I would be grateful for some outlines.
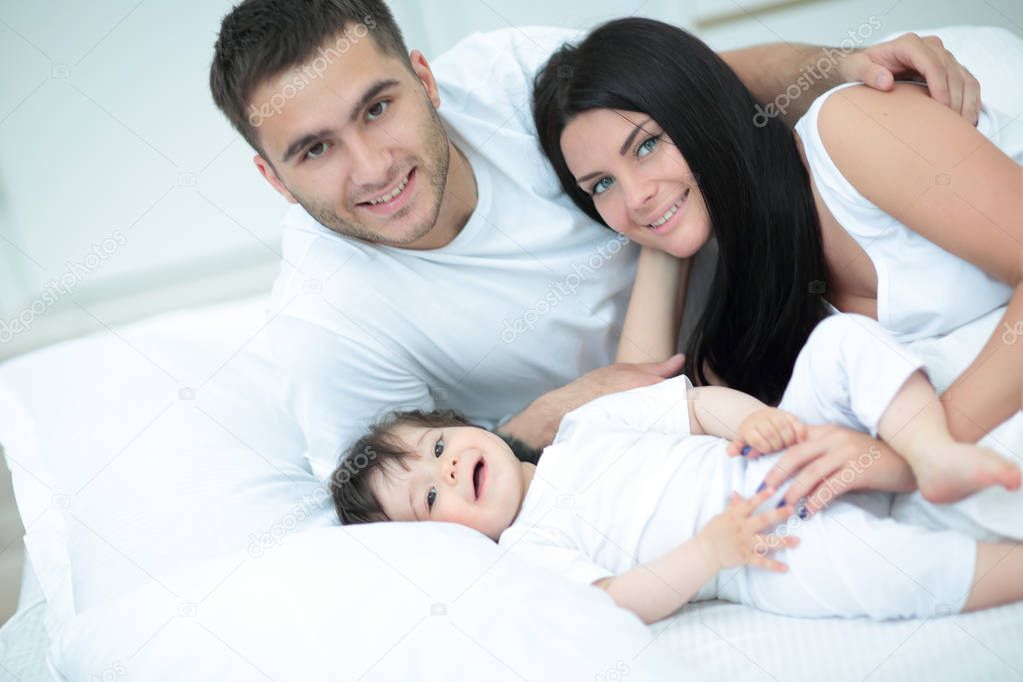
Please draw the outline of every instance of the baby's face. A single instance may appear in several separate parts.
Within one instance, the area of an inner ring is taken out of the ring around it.
[[[385,474],[377,472],[371,486],[383,510],[392,521],[440,521],[456,523],[474,528],[496,541],[518,514],[534,465],[520,462],[501,438],[485,429],[470,427],[429,428],[401,425],[394,432],[412,454],[406,461],[409,472],[396,465]]]

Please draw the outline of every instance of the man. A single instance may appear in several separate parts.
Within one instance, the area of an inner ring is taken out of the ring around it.
[[[294,206],[284,219],[282,268],[272,294],[269,329],[288,404],[307,437],[307,454],[315,474],[329,476],[341,451],[374,419],[394,409],[451,407],[534,448],[549,443],[564,413],[600,395],[660,381],[680,371],[681,356],[661,363],[611,365],[634,273],[636,248],[575,210],[539,152],[528,107],[533,75],[553,49],[577,34],[559,29],[509,29],[471,36],[437,60],[435,72],[421,51],[408,51],[388,7],[380,0],[244,0],[223,20],[209,79],[216,104],[256,151],[255,164],[266,180]],[[932,93],[975,121],[979,105],[979,85],[937,42],[910,35],[860,53],[798,46],[766,46],[721,55],[761,101],[772,102],[794,82],[810,85],[781,112],[765,107],[750,117],[781,114],[794,121],[819,93],[848,78],[891,88],[893,71],[914,70],[927,77]]]

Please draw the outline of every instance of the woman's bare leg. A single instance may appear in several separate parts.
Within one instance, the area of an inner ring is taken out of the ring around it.
[[[997,606],[1023,600],[1023,543],[986,543],[978,542],[976,567],[971,589],[963,611],[970,611]]]

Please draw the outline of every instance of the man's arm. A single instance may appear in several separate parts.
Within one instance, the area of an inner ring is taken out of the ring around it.
[[[352,336],[289,315],[278,314],[267,324],[273,358],[279,373],[284,403],[299,424],[306,439],[306,455],[315,474],[324,479],[333,472],[344,449],[352,445],[372,422],[395,409],[432,409],[433,402],[424,383],[399,365],[399,359],[365,338],[354,336],[359,330],[351,330]]]
[[[919,76],[926,81],[932,98],[950,107],[975,125],[978,119],[980,106],[980,87],[978,81],[944,47],[940,39],[934,36],[921,37],[912,32],[893,40],[861,49],[851,49],[780,43],[724,52],[720,56],[735,72],[763,107],[760,115],[771,117],[777,116],[791,126],[804,114],[815,98],[824,92],[844,82],[858,81],[879,90],[887,91],[893,89],[895,77]]]
[[[660,363],[620,363],[593,370],[565,386],[540,396],[522,411],[497,428],[498,433],[510,436],[537,450],[541,450],[552,442],[563,417],[569,412],[596,398],[609,394],[655,384],[675,375],[680,371],[684,361],[683,355],[676,355]]]

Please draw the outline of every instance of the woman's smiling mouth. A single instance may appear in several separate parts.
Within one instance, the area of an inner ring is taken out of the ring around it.
[[[674,204],[656,221],[647,225],[648,228],[659,234],[663,234],[674,225],[676,216],[680,213],[682,208],[689,196],[691,188],[687,188],[682,197]]]

